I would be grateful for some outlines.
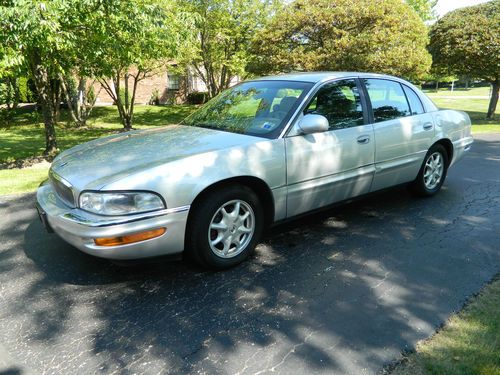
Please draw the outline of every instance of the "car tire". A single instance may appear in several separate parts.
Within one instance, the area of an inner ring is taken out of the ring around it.
[[[423,197],[429,197],[435,195],[441,188],[446,178],[449,162],[447,151],[441,144],[435,144],[430,148],[425,157],[418,175],[414,182],[410,185],[410,189],[415,195]]]
[[[195,207],[189,219],[186,241],[186,251],[188,256],[203,267],[218,270],[230,268],[242,262],[252,254],[263,232],[264,226],[264,212],[258,197],[250,188],[240,185],[234,185],[221,188],[202,197],[202,201]]]

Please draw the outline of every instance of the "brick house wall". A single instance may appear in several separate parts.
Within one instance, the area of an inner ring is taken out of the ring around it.
[[[206,84],[195,74],[192,69],[188,69],[185,75],[181,75],[170,73],[166,70],[143,80],[138,83],[135,100],[136,104],[147,104],[157,96],[160,104],[179,104],[186,103],[189,93],[196,92],[207,92]],[[97,81],[94,85],[94,91],[97,95],[96,105],[113,105],[112,99]],[[237,84],[240,80],[236,76],[231,82],[230,86]]]
[[[207,92],[206,88],[200,78],[195,76],[189,71],[183,76],[171,73],[166,70],[162,72],[147,78],[139,82],[136,91],[136,104],[148,104],[157,94],[160,104],[177,104],[186,103],[188,94],[196,91]],[[94,85],[94,91],[97,95],[96,105],[109,105],[113,104],[113,100],[97,81]]]

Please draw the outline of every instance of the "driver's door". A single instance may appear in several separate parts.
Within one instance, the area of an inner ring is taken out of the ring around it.
[[[285,140],[288,190],[287,199],[287,218],[346,199],[369,192],[374,173],[374,134],[372,125],[368,123],[359,85],[356,79],[344,79],[326,84],[320,88],[315,96],[306,107],[302,116],[308,113],[321,114],[327,118],[330,126],[329,131],[304,135],[298,132],[297,122]]]

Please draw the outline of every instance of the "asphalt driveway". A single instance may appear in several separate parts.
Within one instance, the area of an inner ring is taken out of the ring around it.
[[[468,157],[452,170],[442,192],[432,199],[414,199],[401,187],[277,227],[264,239],[252,261],[224,273],[209,273],[180,262],[143,265],[135,268],[120,268],[105,261],[82,254],[53,235],[44,233],[33,208],[34,195],[0,197],[0,374],[122,374],[195,373],[218,374],[372,374],[429,335],[473,293],[500,271],[500,135],[482,135]]]

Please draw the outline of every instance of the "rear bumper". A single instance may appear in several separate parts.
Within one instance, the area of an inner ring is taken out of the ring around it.
[[[471,148],[474,141],[472,137],[465,137],[453,142],[453,158],[450,164],[450,166],[461,160],[465,155]]]
[[[49,183],[40,187],[37,192],[37,203],[44,212],[46,220],[55,233],[66,241],[85,253],[99,257],[119,260],[136,259],[181,253],[184,248],[184,240],[189,206],[163,210],[158,212],[141,215],[134,215],[115,217],[107,217],[91,214],[77,208],[68,208],[58,197]],[[97,246],[94,242],[95,238],[115,237],[137,233],[158,228],[166,228],[166,232],[159,237],[139,242],[116,246]]]

